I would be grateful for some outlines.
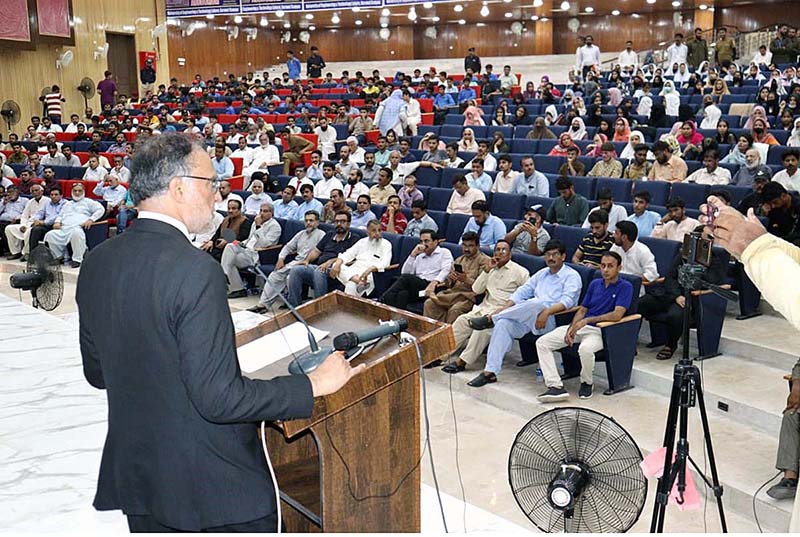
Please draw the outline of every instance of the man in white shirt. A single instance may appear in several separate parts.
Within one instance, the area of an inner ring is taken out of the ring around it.
[[[403,89],[403,99],[406,103],[406,117],[404,123],[404,131],[406,127],[412,136],[416,136],[418,131],[418,125],[422,122],[420,103],[412,97],[410,91],[407,89]]]
[[[667,214],[657,223],[651,234],[653,238],[663,238],[682,242],[685,234],[692,232],[699,224],[697,220],[687,217],[685,213],[685,202],[680,198],[674,197],[669,199],[666,206],[667,210]]]
[[[468,169],[471,168],[473,160],[482,159],[484,171],[497,171],[497,161],[493,155],[489,151],[489,143],[485,140],[478,141],[478,151],[475,157],[464,166]]]
[[[593,44],[593,38],[591,35],[587,35],[584,39],[584,45],[578,48],[576,52],[576,72],[580,72],[585,80],[587,72],[595,65],[600,66],[601,62],[599,47]]]
[[[782,185],[788,191],[800,192],[800,170],[798,170],[798,162],[800,159],[800,150],[792,149],[782,153],[781,158],[784,169],[778,172],[773,176],[772,180]]]
[[[252,174],[256,171],[261,171],[268,175],[268,167],[281,164],[279,151],[277,147],[269,142],[269,134],[263,133],[259,137],[260,146],[253,150],[251,163],[248,167],[243,169],[243,174],[248,184]]]
[[[319,150],[314,150],[311,154],[311,164],[305,172],[306,176],[312,181],[316,181],[321,179],[323,175],[322,164],[322,152]]]
[[[762,65],[769,66],[772,62],[772,52],[768,50],[767,45],[761,45],[751,61],[758,66]]]
[[[103,216],[105,211],[99,202],[85,197],[85,190],[83,184],[79,183],[72,187],[72,200],[66,204],[55,221],[52,229],[45,234],[44,241],[58,260],[64,257],[68,243],[72,248],[72,257],[71,268],[79,268],[87,249],[85,231]]]
[[[95,156],[90,156],[88,162],[88,166],[83,176],[83,180],[90,181],[95,181],[102,182],[105,177],[108,173],[107,169],[99,165],[99,159]]]
[[[446,212],[452,214],[459,214],[472,215],[472,204],[476,201],[485,201],[485,195],[483,191],[469,187],[467,179],[464,175],[457,175],[453,180],[453,191],[447,207]]]
[[[697,170],[691,174],[686,178],[686,182],[708,185],[728,185],[731,181],[731,175],[729,170],[725,168],[719,167],[719,154],[717,149],[710,149],[705,152],[703,159],[703,163],[704,167]]]
[[[365,152],[364,148],[358,146],[358,139],[354,136],[350,136],[346,139],[346,143],[349,150],[349,157],[351,161],[357,164],[364,164],[365,160]]]
[[[9,250],[11,255],[6,259],[13,260],[21,258],[23,254],[27,255],[29,252],[29,241],[31,228],[37,214],[50,200],[44,196],[44,190],[42,186],[38,184],[34,184],[30,190],[32,198],[28,200],[21,215],[18,223],[13,223],[5,227],[5,235]]]
[[[402,154],[398,151],[392,151],[390,154],[388,167],[393,173],[391,184],[403,185],[406,176],[411,175],[420,167],[430,167],[436,170],[441,170],[443,166],[434,162],[428,161],[402,162]]]
[[[219,188],[220,200],[215,203],[215,211],[227,212],[228,208],[228,201],[233,200],[238,200],[243,207],[244,203],[242,197],[235,193],[231,192],[231,184],[227,181],[221,181]]]
[[[62,154],[65,162],[64,166],[73,167],[80,167],[81,165],[80,159],[72,153],[72,148],[68,145],[63,145],[62,148]]]
[[[123,157],[120,155],[116,155],[114,158],[114,167],[110,170],[108,175],[116,177],[120,183],[129,183],[131,174],[129,169],[123,165]]]
[[[314,197],[317,198],[329,199],[331,190],[336,189],[344,191],[344,187],[340,180],[335,177],[335,167],[333,163],[329,162],[325,162],[323,165],[323,177],[314,185]]]
[[[329,123],[327,117],[321,117],[319,120],[319,126],[314,129],[314,133],[318,136],[318,147],[326,161],[335,151],[335,143],[337,139],[337,132]]]
[[[609,251],[616,252],[622,259],[621,272],[638,276],[643,280],[640,289],[640,296],[645,295],[645,285],[656,281],[659,276],[656,262],[653,254],[647,246],[637,241],[638,235],[638,227],[633,222],[625,221],[619,223],[614,234],[614,244]]]
[[[277,244],[283,230],[280,225],[273,217],[273,204],[267,199],[260,202],[257,215],[254,220],[254,224],[251,228],[248,239],[241,243],[235,242],[226,244],[221,257],[221,265],[228,279],[228,298],[233,299],[247,296],[239,271],[241,269],[255,265],[259,263],[258,250]]]
[[[231,155],[232,158],[242,158],[243,162],[243,169],[250,166],[253,159],[253,149],[247,146],[247,142],[245,137],[238,136],[240,137],[235,142],[231,142],[229,137],[229,143],[238,143],[237,149],[232,152]]]
[[[633,45],[632,41],[626,41],[626,49],[619,54],[618,62],[623,72],[631,73],[631,74],[635,73],[638,68],[638,54],[633,49],[632,45]]]
[[[345,287],[345,293],[356,296],[362,296],[370,294],[374,289],[374,279],[372,273],[377,271],[382,272],[390,265],[392,256],[392,247],[390,242],[382,237],[379,220],[371,220],[367,226],[367,236],[357,242],[350,248],[338,256],[331,269],[331,276],[339,280]]]
[[[264,183],[260,180],[254,179],[249,187],[252,193],[246,198],[243,208],[243,213],[247,216],[254,217],[260,213],[262,205],[266,202],[270,202],[270,206],[272,206],[271,197],[264,192]]]
[[[627,218],[627,211],[623,206],[613,203],[613,195],[609,188],[603,188],[597,193],[598,206],[592,209],[588,214],[582,225],[583,229],[590,229],[589,216],[594,212],[600,209],[606,210],[608,214],[608,233],[613,234],[616,228],[617,223],[623,221]]]
[[[70,124],[69,122],[63,132],[70,133],[78,133],[78,125],[81,124],[85,127],[86,127],[84,123],[80,122],[80,118],[78,114],[71,114],[70,119]]]
[[[346,201],[356,202],[359,196],[369,194],[369,188],[362,182],[363,178],[363,172],[357,168],[351,169],[347,179],[347,183],[344,187],[344,196]]]
[[[124,203],[127,193],[127,189],[119,184],[119,180],[116,175],[108,174],[103,180],[96,185],[93,191],[95,195],[99,196],[106,202],[106,206],[104,218],[111,216],[117,207]]]
[[[674,43],[667,48],[666,52],[665,69],[671,69],[673,65],[687,62],[688,48],[683,42],[683,33],[676,33],[675,36]]]
[[[238,128],[235,123],[230,124],[226,140],[226,144],[239,144],[239,139],[246,138],[242,134],[238,132]],[[246,141],[245,144],[246,147]]]
[[[496,176],[493,184],[491,188],[491,192],[508,193],[513,193],[516,187],[517,179],[519,174],[512,169],[512,160],[510,156],[505,154],[499,156],[497,160],[499,172]]]
[[[52,122],[48,116],[45,116],[42,120],[41,124],[37,127],[36,132],[41,133],[53,133],[64,132],[61,126]]]
[[[57,144],[47,144],[47,154],[41,158],[41,164],[44,166],[66,166],[66,160],[63,155],[64,154],[59,153]]]
[[[514,86],[518,85],[519,83],[516,75],[511,74],[511,65],[504,65],[503,69],[503,73],[498,79],[501,85],[502,90],[508,89],[509,90]]]

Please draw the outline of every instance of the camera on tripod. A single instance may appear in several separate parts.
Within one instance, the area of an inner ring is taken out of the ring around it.
[[[682,258],[690,265],[701,265],[708,268],[711,264],[713,239],[704,237],[701,231],[694,231],[685,234],[681,252]]]

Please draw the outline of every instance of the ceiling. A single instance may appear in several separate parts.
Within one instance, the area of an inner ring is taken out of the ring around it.
[[[522,21],[562,17],[631,16],[650,12],[707,9],[737,5],[754,4],[755,0],[569,0],[567,10],[562,9],[562,0],[477,0],[459,1],[453,0],[383,8],[362,8],[304,12],[278,12],[261,15],[225,16],[208,17],[216,25],[229,25],[267,27],[274,30],[289,29],[346,28],[408,25],[469,24]],[[780,0],[760,0],[760,5]],[[184,24],[188,24],[192,19],[182,19]]]

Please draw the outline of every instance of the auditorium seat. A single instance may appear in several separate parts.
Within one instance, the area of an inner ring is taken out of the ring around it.
[[[494,193],[491,201],[490,208],[491,214],[503,219],[521,219],[523,215],[525,198],[522,195],[502,193]]]
[[[598,178],[596,182],[595,198],[601,190],[606,189],[610,190],[615,201],[624,202],[632,201],[631,193],[631,189],[633,185],[632,181],[626,179],[604,178]]]
[[[560,240],[565,244],[567,253],[566,260],[570,261],[581,241],[587,234],[588,230],[576,226],[558,225],[555,226],[553,234],[551,234],[551,238]]]
[[[664,206],[669,198],[671,189],[671,183],[664,181],[642,181],[640,180],[635,183],[633,192],[636,193],[642,191],[650,192],[651,199],[650,204],[655,205]]]
[[[697,209],[700,205],[705,202],[707,198],[708,186],[689,183],[681,182],[672,184],[671,197],[680,197],[685,203],[687,208]]]
[[[453,192],[452,188],[431,188],[429,192],[428,205],[429,210],[442,211],[446,211],[449,202]]]
[[[465,226],[471,217],[470,215],[458,214],[449,214],[449,216],[445,233],[446,242],[451,242],[458,243],[463,235]]]

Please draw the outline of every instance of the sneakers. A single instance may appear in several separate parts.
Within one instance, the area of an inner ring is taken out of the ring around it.
[[[794,499],[797,491],[798,479],[783,478],[779,483],[767,490],[767,495],[777,500]]]
[[[593,385],[584,383],[581,383],[578,394],[579,399],[587,399],[592,397],[593,393]]]
[[[542,402],[555,402],[567,400],[569,396],[568,392],[562,387],[549,387],[547,391],[538,396],[537,399]]]

